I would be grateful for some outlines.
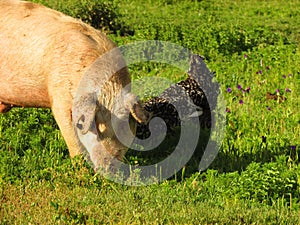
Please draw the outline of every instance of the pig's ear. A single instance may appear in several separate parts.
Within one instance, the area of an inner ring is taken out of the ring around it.
[[[72,117],[73,123],[77,129],[78,128],[81,132],[82,134],[86,134],[89,130],[92,124],[95,119],[96,109],[97,107],[96,96],[94,93],[90,93],[79,97],[74,100],[72,111]]]
[[[136,96],[130,93],[129,93],[124,96],[124,104],[127,110],[129,110],[134,119],[139,123],[147,124],[151,118],[151,114],[144,109],[141,103]]]

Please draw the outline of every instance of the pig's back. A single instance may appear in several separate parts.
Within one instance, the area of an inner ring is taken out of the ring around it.
[[[114,47],[114,45],[106,36],[87,25],[77,20],[56,11],[35,3],[20,1],[0,0],[0,86],[0,101],[22,106],[39,107],[50,107],[49,91],[53,91],[53,86],[65,85],[68,83],[76,87],[86,68],[100,55],[104,52]],[[69,90],[75,87],[67,87]]]

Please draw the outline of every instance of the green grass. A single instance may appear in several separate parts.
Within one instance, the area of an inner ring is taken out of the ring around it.
[[[171,179],[160,184],[140,187],[129,187],[114,183],[94,174],[89,166],[79,157],[73,160],[69,159],[67,147],[49,110],[37,109],[14,109],[8,113],[0,116],[0,224],[197,224],[300,224],[300,172],[299,161],[300,139],[300,56],[299,43],[300,31],[298,23],[300,17],[298,1],[228,1],[200,1],[158,0],[132,1],[125,0],[106,5],[108,17],[115,22],[104,29],[113,40],[119,45],[139,40],[148,40],[155,39],[174,42],[206,57],[207,66],[215,73],[226,100],[226,106],[230,111],[227,115],[226,133],[220,153],[207,171],[200,174],[188,166]],[[143,63],[129,66],[134,80],[150,76],[162,77],[178,81],[185,77],[184,71],[158,63]],[[94,25],[93,18],[88,16],[103,2],[72,0],[64,1],[44,0],[39,1],[71,15],[80,17]],[[152,158],[142,159],[137,156],[127,155],[127,160],[133,163],[151,162]],[[278,100],[266,98],[268,92],[275,95]],[[250,91],[244,92],[238,89],[238,84],[244,89],[250,87]],[[153,91],[150,84],[145,89],[147,93]],[[134,89],[139,90],[138,83],[134,83]]]

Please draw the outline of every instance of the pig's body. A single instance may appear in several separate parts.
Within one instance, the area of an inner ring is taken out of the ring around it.
[[[0,98],[2,102],[9,103],[20,106],[37,107],[51,107],[54,100],[52,96],[54,92],[58,92],[57,88],[63,88],[65,94],[69,94],[73,96],[81,77],[88,66],[92,64],[94,60],[106,51],[115,47],[114,44],[101,33],[75,19],[66,16],[60,13],[37,4],[26,2],[10,1],[4,0],[0,2],[0,63],[0,77],[1,81]],[[69,85],[61,87],[61,83]]]
[[[63,136],[68,146],[71,157],[80,153],[80,144],[72,126],[71,113],[72,105],[77,88],[82,77],[96,59],[101,55],[115,47],[114,43],[103,34],[90,26],[56,11],[34,3],[20,1],[0,0],[0,78],[1,82],[0,93],[0,111],[5,112],[9,110],[11,106],[34,107],[48,107],[52,109],[55,118],[61,130]],[[110,85],[103,91],[106,91],[105,96],[114,99],[117,92],[130,82],[130,76],[126,68],[118,72]],[[98,123],[105,123],[105,118],[97,118]],[[112,105],[104,105],[109,110]],[[101,105],[101,96],[97,96],[100,100]],[[113,154],[118,156],[123,154]]]

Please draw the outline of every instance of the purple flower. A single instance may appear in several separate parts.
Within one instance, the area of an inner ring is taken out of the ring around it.
[[[296,150],[296,146],[290,146],[291,148],[291,150]]]
[[[288,74],[289,78],[290,77],[294,76],[292,74]]]
[[[228,94],[229,93],[233,92],[232,91],[232,90],[229,86],[227,89]]]
[[[243,104],[244,103],[242,99],[240,101],[239,99],[239,104]]]
[[[280,93],[280,89],[276,89],[276,93]]]
[[[286,75],[281,76],[285,79],[286,77]]]
[[[240,91],[242,88],[242,87],[239,83],[237,87]]]
[[[271,68],[268,66],[266,66],[266,70],[269,70]]]
[[[244,54],[244,59],[247,59],[248,57],[248,55],[246,54]]]
[[[230,109],[228,108],[226,108],[226,112],[229,113],[230,113]]]
[[[267,110],[270,111],[271,109],[271,107],[269,106],[267,106]]]
[[[249,87],[248,86],[245,90],[245,92],[250,92],[251,88]]]
[[[291,92],[291,89],[287,88],[284,90],[287,92]]]
[[[256,72],[256,74],[262,74],[262,70],[258,70],[260,71]]]

